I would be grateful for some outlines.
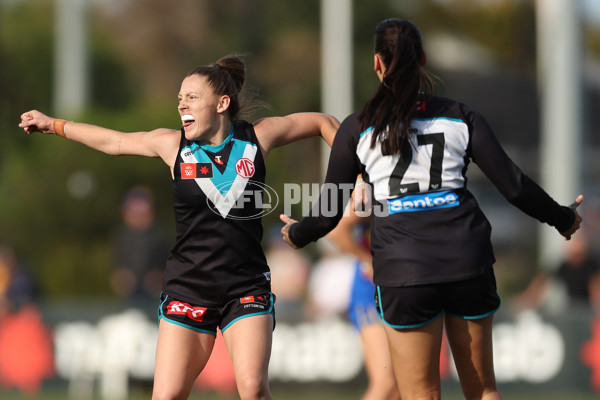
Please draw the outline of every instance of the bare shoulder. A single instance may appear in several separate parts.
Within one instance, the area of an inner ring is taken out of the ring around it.
[[[253,125],[258,138],[263,138],[269,141],[278,142],[280,138],[290,134],[297,130],[306,130],[304,123],[308,116],[308,113],[298,113],[282,116],[276,116],[263,118],[255,122]]]
[[[266,117],[253,122],[254,129],[257,135],[267,134],[272,130],[277,128],[278,124],[284,123],[284,117]]]
[[[166,128],[159,128],[148,132],[147,131],[145,135],[148,140],[152,142],[158,142],[157,144],[160,146],[174,146],[178,147],[181,136],[179,130],[170,129]]]
[[[147,141],[153,147],[155,152],[164,162],[170,166],[174,165],[181,138],[181,135],[179,130],[164,128],[159,128],[146,133]]]
[[[180,130],[173,129],[167,128],[158,128],[151,131],[147,132],[147,134],[156,136],[157,137],[170,138],[174,138],[179,139],[180,137]]]
[[[253,123],[254,129],[263,157],[267,157],[271,149],[278,146],[277,145],[280,139],[289,128],[287,125],[289,124],[286,117],[265,117]]]
[[[264,130],[276,129],[283,125],[290,125],[304,120],[313,117],[322,115],[318,113],[303,112],[299,113],[294,113],[282,116],[276,116],[266,117],[258,120],[254,123],[255,129]]]

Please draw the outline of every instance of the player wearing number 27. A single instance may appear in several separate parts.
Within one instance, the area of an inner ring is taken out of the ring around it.
[[[375,34],[374,70],[381,83],[375,94],[362,109],[344,120],[334,140],[325,182],[340,186],[339,194],[321,196],[311,215],[298,222],[282,214],[282,235],[291,244],[299,248],[323,236],[336,226],[344,210],[343,184],[352,184],[360,172],[374,197],[371,219],[371,244],[378,311],[384,322],[394,370],[402,399],[439,399],[441,395],[439,369],[439,357],[444,324],[465,397],[469,399],[500,399],[493,370],[492,347],[492,319],[500,304],[492,267],[494,262],[490,225],[471,193],[466,188],[466,170],[470,162],[476,163],[507,200],[527,214],[554,227],[568,240],[582,222],[575,208],[584,200],[579,195],[571,207],[562,207],[514,164],[504,151],[483,117],[465,105],[455,101],[430,95],[434,83],[424,69],[426,58],[419,29],[411,22],[399,19],[389,19],[378,23]],[[337,215],[319,215],[318,210],[337,210]]]
[[[303,138],[321,136],[330,144],[339,124],[335,118],[321,113],[301,113],[263,119],[251,124],[239,118],[243,105],[241,93],[245,76],[245,64],[237,56],[226,56],[214,64],[196,68],[183,79],[178,97],[178,109],[182,122],[182,129],[158,129],[147,132],[124,133],[92,125],[51,118],[37,111],[23,113],[19,126],[27,132],[54,133],[111,155],[134,155],[161,158],[171,170],[177,238],[166,265],[159,315],[160,319],[152,399],[187,399],[195,380],[207,363],[215,343],[217,328],[221,331],[232,361],[239,395],[242,400],[271,399],[268,381],[268,365],[275,322],[269,269],[261,246],[262,228],[258,205],[243,200],[245,191],[257,190],[259,196],[265,180],[265,158],[272,149]]]

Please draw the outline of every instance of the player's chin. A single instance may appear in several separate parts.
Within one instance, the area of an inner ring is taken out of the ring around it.
[[[200,137],[199,136],[196,129],[195,130],[193,126],[189,126],[187,127],[183,127],[186,139],[191,140],[196,140]]]

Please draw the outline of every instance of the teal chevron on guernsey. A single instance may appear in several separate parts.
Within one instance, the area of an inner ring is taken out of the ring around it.
[[[215,186],[218,188],[222,195],[226,195],[235,179],[237,174],[234,163],[229,163],[223,174],[221,173],[215,167],[213,170],[213,176],[211,179]],[[199,163],[212,163],[213,162],[209,155],[199,149],[208,150],[213,150],[211,149],[207,149],[205,145],[200,145],[195,142],[188,146],[183,148],[182,152],[191,152]],[[232,160],[237,160],[243,158],[246,146],[255,146],[254,144],[229,137],[227,139],[233,142],[230,158]]]
[[[223,218],[227,217],[230,210],[243,193],[249,180],[254,174],[254,163],[258,148],[256,144],[246,141],[234,138],[232,133],[227,138],[224,143],[232,143],[229,159],[225,169],[222,174],[218,168],[212,168],[213,176],[209,178],[196,177],[194,180],[206,196],[207,202],[211,201],[215,208]],[[224,145],[214,146],[204,145],[194,142],[182,148],[180,152],[182,160],[186,163],[210,163],[214,166],[213,160],[206,152],[213,152],[223,150]],[[246,168],[244,173],[240,174],[236,168],[236,164],[240,162],[242,159]]]

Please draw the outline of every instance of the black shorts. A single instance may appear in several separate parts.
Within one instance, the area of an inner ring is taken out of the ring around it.
[[[379,315],[387,325],[396,329],[408,329],[422,326],[432,321],[444,313],[465,319],[479,319],[484,318],[496,312],[500,306],[500,299],[497,293],[496,282],[493,270],[490,268],[489,272],[474,278],[459,281],[426,285],[399,287],[389,287],[377,286],[375,297],[376,304]]]
[[[158,311],[158,318],[199,332],[209,333],[216,336],[217,326],[223,332],[236,321],[247,317],[264,314],[272,314],[274,326],[275,324],[275,313],[274,309],[275,295],[269,292],[260,294],[250,295],[232,300],[219,307],[194,304],[179,300],[165,294],[161,294],[161,301]]]

